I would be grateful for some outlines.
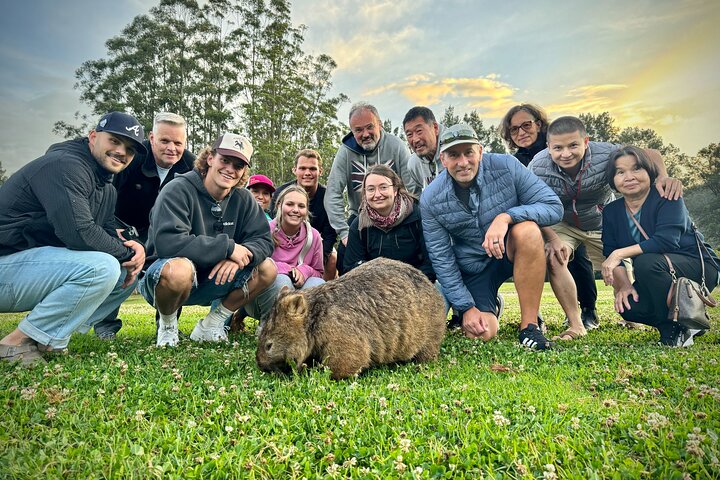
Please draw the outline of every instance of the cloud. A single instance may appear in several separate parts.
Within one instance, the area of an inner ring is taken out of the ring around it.
[[[389,92],[399,93],[413,103],[430,106],[442,103],[455,103],[460,102],[470,108],[479,109],[482,114],[489,117],[501,117],[514,102],[513,98],[516,88],[500,80],[498,75],[492,73],[484,76],[455,78],[451,77],[439,78],[433,75],[425,75],[419,74],[411,76],[401,82],[390,83],[364,92],[362,96],[374,96]]]
[[[423,33],[415,27],[408,25],[397,31],[384,33],[359,33],[349,38],[345,37],[331,40],[327,46],[327,53],[338,63],[338,70],[348,70],[356,73],[379,68],[390,63],[395,62],[406,54],[408,45],[414,39]]]

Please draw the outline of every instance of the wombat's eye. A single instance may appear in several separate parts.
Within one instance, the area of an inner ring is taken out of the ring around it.
[[[270,341],[266,343],[265,347],[267,352],[271,352],[270,351],[272,348],[272,341],[271,343]]]

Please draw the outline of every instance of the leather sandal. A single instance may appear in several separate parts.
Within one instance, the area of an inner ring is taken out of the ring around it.
[[[23,341],[19,346],[0,344],[0,360],[12,362],[19,361],[24,365],[28,366],[39,362],[42,363],[46,363],[46,362],[37,348],[37,344],[33,339],[28,339]]]
[[[586,335],[586,333],[580,333],[576,331],[572,330],[568,328],[562,332],[558,335],[552,338],[552,340],[567,341],[575,340],[582,337]],[[563,338],[568,337],[570,338]]]

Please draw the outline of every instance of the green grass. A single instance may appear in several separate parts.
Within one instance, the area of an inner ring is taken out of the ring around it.
[[[0,363],[0,478],[513,478],[720,478],[720,392],[717,385],[720,378],[720,311],[712,311],[714,329],[686,350],[657,347],[657,332],[630,330],[615,325],[619,317],[612,312],[611,291],[599,283],[602,328],[553,352],[537,353],[522,349],[517,343],[518,303],[512,284],[502,287],[507,302],[499,339],[486,344],[466,339],[455,330],[446,336],[439,361],[424,365],[409,364],[375,369],[353,380],[334,383],[324,369],[314,369],[290,378],[261,373],[254,364],[255,339],[252,334],[239,334],[227,345],[196,345],[185,339],[177,349],[155,349],[153,311],[137,296],[127,302],[120,313],[126,324],[115,343],[102,342],[91,335],[74,335],[67,353],[48,357],[48,365],[29,368]],[[556,334],[564,316],[548,286],[543,299],[543,314]],[[206,309],[186,308],[181,319],[181,329],[188,334]],[[0,314],[0,335],[14,329],[22,314]]]

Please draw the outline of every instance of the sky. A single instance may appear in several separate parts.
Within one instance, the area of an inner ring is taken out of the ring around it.
[[[544,1],[424,0],[296,0],[292,2],[292,21],[306,26],[304,49],[309,54],[329,54],[337,63],[332,94],[344,93],[352,100],[341,107],[337,115],[346,124],[350,103],[363,100],[375,105],[383,118],[399,126],[406,111],[417,104],[431,107],[438,117],[451,104],[459,114],[477,109],[486,125],[497,124],[509,107],[524,101],[543,106],[551,118],[569,114],[610,112],[619,127],[632,126],[655,129],[665,140],[691,156],[710,143],[720,143],[720,1],[714,0],[609,0],[605,1],[569,0]],[[48,146],[62,139],[51,132],[56,120],[72,121],[75,111],[88,112],[74,87],[74,71],[85,61],[106,56],[105,40],[117,35],[137,15],[145,13],[160,0],[26,0],[22,2],[5,2],[0,24],[0,145],[4,153],[0,161],[9,174],[45,152]]]

